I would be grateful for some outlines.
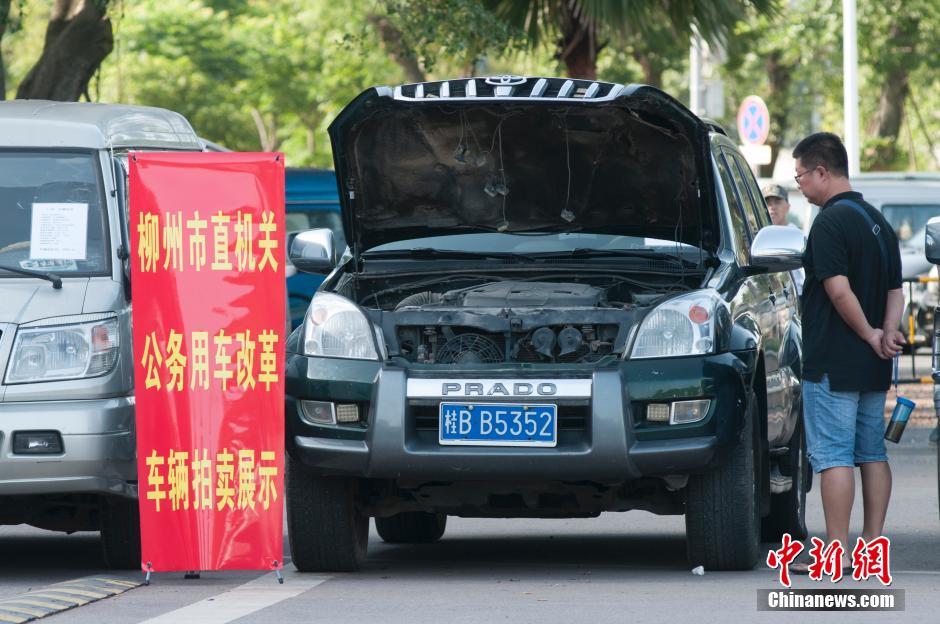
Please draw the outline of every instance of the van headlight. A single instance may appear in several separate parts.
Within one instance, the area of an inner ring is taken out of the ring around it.
[[[66,317],[58,319],[44,319],[41,326],[28,324],[18,328],[11,356],[7,368],[5,380],[6,384],[29,383],[80,379],[101,376],[111,372],[116,365],[120,348],[119,325],[116,317],[111,316],[81,323],[67,323],[76,317]]]
[[[329,293],[317,293],[311,302],[304,321],[304,355],[355,359],[378,360],[373,328],[361,309],[349,300],[341,296]]]
[[[723,312],[727,312],[727,306],[721,297],[713,290],[704,290],[672,298],[659,305],[644,318],[636,335],[631,352],[631,358],[636,359],[698,355],[711,353],[715,351],[717,327]]]

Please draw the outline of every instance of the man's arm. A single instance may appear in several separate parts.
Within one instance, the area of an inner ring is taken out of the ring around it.
[[[837,275],[823,280],[824,288],[833,305],[845,323],[874,350],[877,355],[883,359],[888,359],[892,356],[884,354],[882,346],[882,341],[884,333],[883,329],[874,329],[869,324],[854,293],[851,289],[848,278],[843,275]]]
[[[884,333],[882,349],[884,354],[890,356],[894,356],[901,352],[902,345],[906,344],[906,338],[898,329],[904,306],[904,302],[903,289],[895,289],[889,290],[887,294],[885,317],[883,328]]]

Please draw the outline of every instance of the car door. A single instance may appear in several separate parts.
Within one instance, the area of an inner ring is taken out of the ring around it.
[[[782,341],[781,328],[778,317],[778,302],[782,296],[779,277],[773,273],[765,273],[752,276],[748,279],[753,294],[755,311],[763,339],[764,360],[766,379],[767,402],[768,440],[771,445],[782,436],[786,421],[788,399],[786,390],[779,367],[779,357]],[[722,157],[733,181],[739,204],[744,215],[751,242],[762,226],[758,207],[748,187],[746,175],[751,175],[749,170],[745,171],[737,164],[738,155],[731,151],[722,149]],[[761,201],[760,207],[766,212],[766,208]]]
[[[784,355],[786,339],[794,318],[797,303],[795,286],[788,272],[766,274],[762,276],[768,304],[767,309],[765,343],[765,362],[767,367],[768,437],[771,446],[788,440],[794,424],[792,417],[795,397],[796,379],[791,366]],[[757,230],[772,224],[766,206],[749,166],[740,154],[727,151],[727,157],[738,173],[736,180],[740,185],[745,214],[751,213],[748,219],[749,225]]]

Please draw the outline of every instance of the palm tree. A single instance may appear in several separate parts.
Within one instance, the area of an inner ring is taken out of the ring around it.
[[[598,54],[612,39],[643,38],[653,45],[662,40],[664,31],[671,39],[672,46],[677,38],[688,41],[694,26],[705,39],[720,41],[726,37],[734,23],[745,18],[750,7],[763,14],[776,12],[778,0],[483,0],[485,5],[512,26],[524,32],[528,44],[533,48],[552,37],[556,43],[556,58],[563,62],[570,77],[596,79]]]

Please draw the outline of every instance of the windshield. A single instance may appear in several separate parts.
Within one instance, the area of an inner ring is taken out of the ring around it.
[[[924,246],[924,229],[928,220],[933,217],[940,215],[940,204],[928,204],[886,204],[882,205],[882,211],[886,219],[893,227],[901,244],[908,246]]]
[[[577,233],[523,234],[483,233],[452,235],[404,240],[378,246],[366,252],[430,248],[445,251],[533,254],[545,253],[549,254],[569,252],[579,249],[607,251],[633,251],[698,257],[700,251],[698,247],[672,241],[650,238],[602,234]]]
[[[106,211],[94,155],[90,153],[55,152],[0,151],[0,244],[0,265],[70,276],[107,274],[110,269]],[[24,277],[0,270],[0,278]]]

